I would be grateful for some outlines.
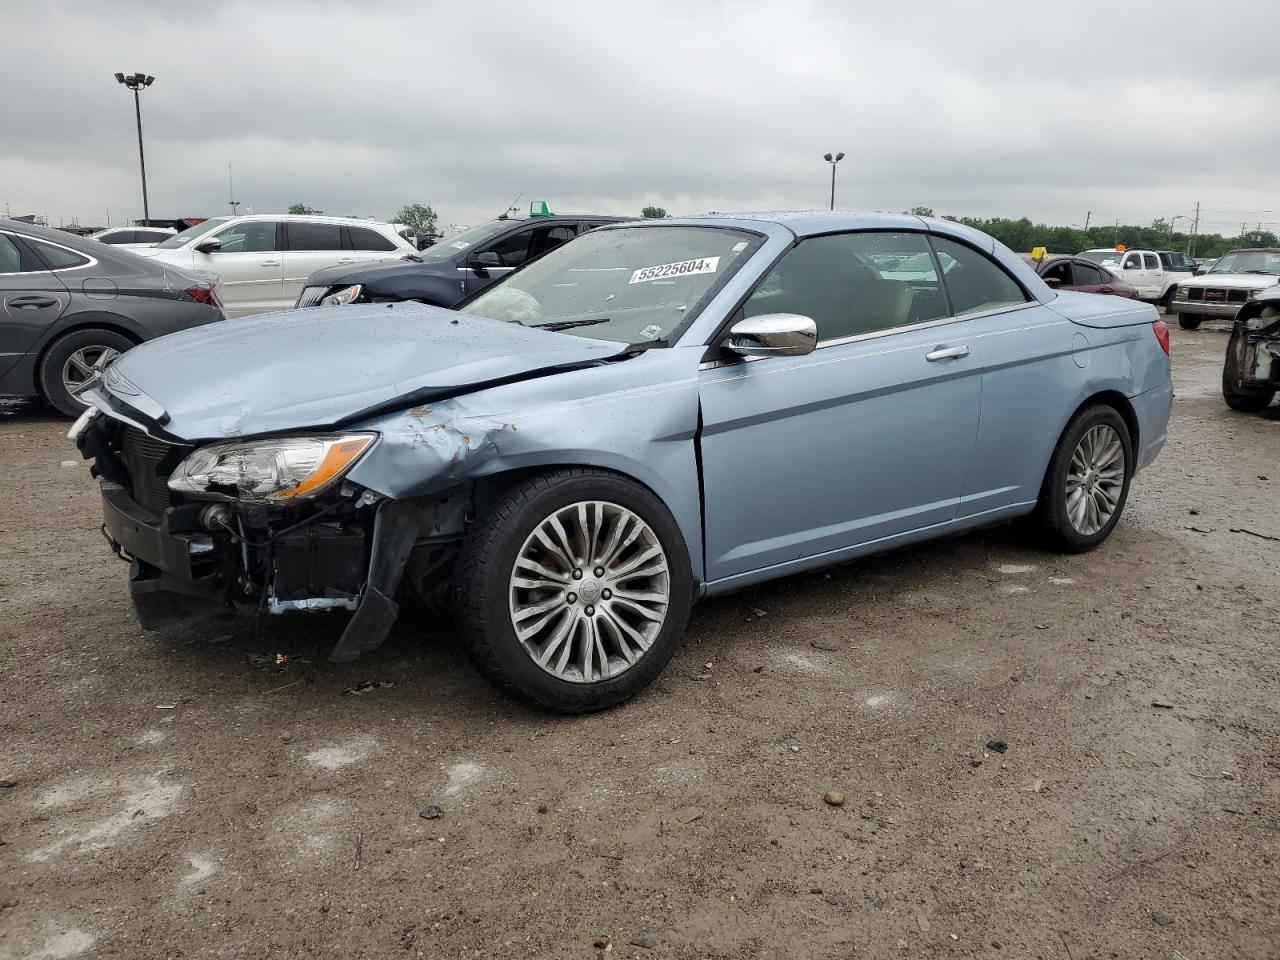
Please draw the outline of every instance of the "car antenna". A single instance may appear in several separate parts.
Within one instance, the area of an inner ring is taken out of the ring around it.
[[[499,220],[504,220],[509,219],[509,214],[516,209],[516,205],[522,197],[523,193],[518,193],[516,197],[505,211],[496,218]]]

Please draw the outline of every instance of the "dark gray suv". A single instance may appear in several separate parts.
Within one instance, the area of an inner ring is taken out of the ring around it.
[[[145,340],[225,318],[214,278],[201,278],[90,239],[6,218],[0,218],[0,397],[42,397],[67,416],[76,416],[85,408],[77,394],[78,387],[118,355]]]

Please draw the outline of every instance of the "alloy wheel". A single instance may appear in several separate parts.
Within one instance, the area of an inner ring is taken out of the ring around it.
[[[563,681],[590,684],[614,678],[634,666],[647,652],[661,631],[670,601],[670,573],[666,553],[652,527],[635,512],[612,502],[582,501],[559,508],[536,525],[517,554],[510,577],[509,600],[511,622],[521,646],[539,667]]]
[[[1081,438],[1072,456],[1066,479],[1066,498],[1067,516],[1073,528],[1082,536],[1091,536],[1106,527],[1116,512],[1124,486],[1126,466],[1124,445],[1117,430],[1109,424],[1099,424],[1090,428]]]
[[[64,363],[61,375],[64,388],[72,397],[76,397],[85,384],[92,379],[109,363],[120,355],[120,351],[108,346],[98,345],[88,345],[73,352]]]

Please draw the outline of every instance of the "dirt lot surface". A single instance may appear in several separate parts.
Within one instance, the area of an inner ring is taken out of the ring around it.
[[[527,712],[490,691],[445,636],[409,622],[382,651],[347,667],[324,660],[342,623],[321,617],[144,635],[130,617],[121,565],[102,542],[94,484],[63,435],[68,425],[41,407],[8,404],[0,416],[0,810],[0,958],[573,957],[677,958],[955,956],[1042,958],[1280,957],[1280,544],[1232,528],[1280,537],[1280,407],[1260,417],[1229,412],[1217,394],[1225,334],[1173,331],[1177,397],[1169,446],[1134,484],[1125,519],[1105,547],[1083,557],[1042,554],[1011,527],[904,551],[700,605],[684,648],[647,694],[608,714],[568,719]],[[344,696],[362,680],[391,684]],[[843,808],[823,803],[829,790],[843,792]]]

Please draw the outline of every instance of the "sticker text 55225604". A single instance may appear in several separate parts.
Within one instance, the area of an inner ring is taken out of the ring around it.
[[[715,256],[646,267],[634,270],[628,283],[632,284],[698,274],[717,272],[720,256]]]

